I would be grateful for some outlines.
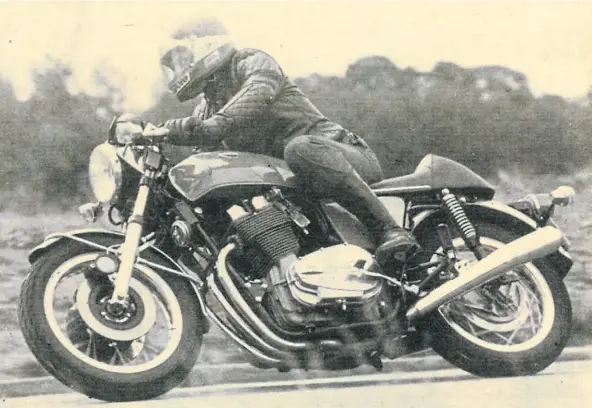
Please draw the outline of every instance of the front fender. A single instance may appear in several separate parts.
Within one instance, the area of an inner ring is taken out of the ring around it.
[[[204,284],[195,272],[191,274],[168,255],[160,249],[152,245],[148,245],[142,251],[138,259],[138,263],[142,263],[148,266],[162,271],[186,278],[193,288],[202,313],[204,333],[209,331],[209,322],[206,317],[206,313],[205,302],[201,293],[200,289]],[[31,250],[29,254],[28,261],[32,264],[63,240],[69,240],[79,242],[94,248],[101,250],[109,249],[92,241],[99,236],[106,236],[114,238],[123,244],[125,238],[125,234],[115,231],[96,228],[98,229],[82,229],[48,235],[43,242]],[[145,256],[149,256],[153,261],[145,259]]]
[[[73,230],[62,233],[53,233],[45,237],[45,240],[30,251],[28,258],[30,264],[32,264],[40,257],[61,240],[74,237],[78,237],[89,240],[95,235],[109,236],[121,239],[123,244],[124,234],[116,231],[96,228],[97,229],[83,229]]]
[[[521,212],[503,203],[495,201],[484,201],[486,202],[470,203],[464,204],[464,209],[469,219],[473,221],[480,220],[504,226],[506,228],[525,235],[533,231],[539,227],[535,221]],[[412,232],[417,235],[426,228],[433,228],[442,222],[446,222],[447,218],[446,214],[441,210],[428,210],[420,213],[413,218],[414,226]],[[566,276],[574,263],[569,253],[564,247],[560,247],[558,251],[547,256],[547,258],[553,265],[555,269],[562,278]]]

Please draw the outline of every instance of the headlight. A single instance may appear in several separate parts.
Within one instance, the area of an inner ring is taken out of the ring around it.
[[[142,135],[142,127],[140,124],[134,123],[130,121],[124,121],[116,124],[115,133],[115,137],[118,143],[123,144],[127,144],[133,142],[134,138],[138,135]]]
[[[92,151],[89,162],[89,175],[91,187],[96,198],[100,202],[108,202],[117,200],[120,191],[122,180],[122,169],[120,160],[117,154],[117,148],[109,144],[101,144]]]

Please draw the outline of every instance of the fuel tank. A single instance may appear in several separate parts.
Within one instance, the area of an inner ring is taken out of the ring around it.
[[[224,151],[222,152],[211,152],[195,154],[176,164],[169,172],[169,179],[174,188],[183,196],[190,201],[196,201],[205,197],[212,198],[233,195],[238,196],[258,192],[274,186],[285,189],[297,189],[296,178],[283,160],[263,155],[243,152]]]

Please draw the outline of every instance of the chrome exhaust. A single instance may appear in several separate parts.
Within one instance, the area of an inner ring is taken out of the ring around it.
[[[282,361],[269,356],[252,346],[240,336],[235,333],[237,331],[232,329],[219,319],[217,315],[208,308],[206,315],[216,323],[219,328],[232,339],[233,339],[238,346],[248,353],[247,355],[251,358],[251,363],[255,364],[260,368],[279,368],[284,366]]]
[[[229,298],[240,313],[240,316],[246,320],[251,328],[272,348],[281,351],[288,351],[292,352],[309,350],[315,347],[311,342],[295,342],[284,339],[272,332],[269,328],[253,311],[242,296],[232,280],[229,274],[226,263],[226,259],[230,252],[236,248],[235,244],[231,243],[226,246],[220,251],[216,264],[218,276],[225,292],[228,294]]]
[[[496,278],[520,265],[545,256],[558,250],[562,243],[563,235],[557,228],[546,226],[511,242],[495,251],[476,263],[464,269],[460,276],[440,286],[416,302],[406,314],[407,320],[412,321],[424,316],[449,301],[468,292],[489,281]]]
[[[235,329],[236,329],[241,333],[243,337],[249,339],[252,346],[253,346],[268,357],[277,361],[286,361],[294,356],[289,353],[285,352],[273,347],[263,340],[258,334],[254,332],[250,326],[239,314],[227,300],[222,293],[218,285],[214,280],[211,274],[207,281],[211,291],[211,292],[220,305],[226,313],[227,317],[232,323]]]

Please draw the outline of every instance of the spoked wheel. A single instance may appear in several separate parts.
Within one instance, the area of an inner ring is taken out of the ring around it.
[[[108,307],[113,288],[110,280],[104,276],[84,276],[93,274],[92,265],[99,253],[89,253],[72,258],[56,269],[49,280],[44,293],[44,309],[49,326],[56,337],[71,353],[88,364],[113,373],[129,373],[146,371],[158,365],[170,357],[179,344],[183,330],[183,321],[179,303],[175,295],[163,279],[148,268],[141,268],[131,281],[130,297],[126,309],[118,313]],[[72,306],[64,314],[63,305],[72,297]],[[72,287],[76,287],[75,296],[72,296]]]
[[[109,303],[113,289],[112,280],[94,269],[94,263],[99,253],[84,246],[67,242],[62,244],[36,262],[22,287],[20,311],[21,326],[27,343],[39,361],[48,371],[65,384],[90,396],[105,400],[118,401],[152,398],[171,389],[184,379],[195,363],[201,343],[201,332],[198,326],[200,313],[197,307],[195,296],[187,282],[161,276],[152,269],[137,264],[130,284],[129,297],[126,307],[114,307]]]
[[[553,362],[562,351],[570,335],[571,323],[571,305],[564,283],[548,262],[543,258],[520,266],[496,279],[442,306],[430,315],[422,325],[432,333],[434,349],[450,362],[474,374],[484,376],[503,376],[533,374],[543,369]],[[487,252],[492,252],[520,236],[495,224],[476,225],[481,235],[481,243]],[[459,237],[453,241],[461,262],[458,269],[460,274],[466,273],[466,266],[477,260]],[[432,239],[424,249],[431,251],[433,261],[441,250],[437,241]]]

